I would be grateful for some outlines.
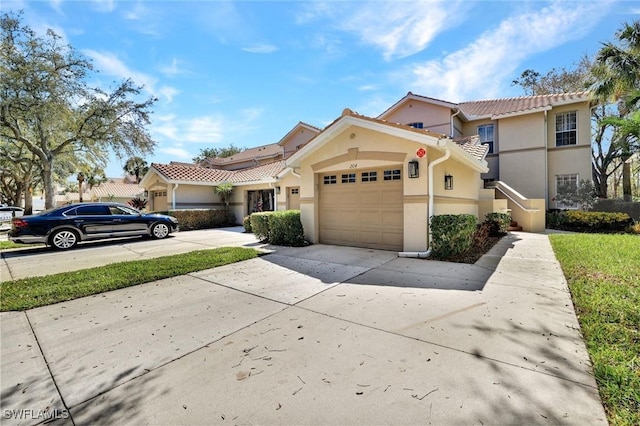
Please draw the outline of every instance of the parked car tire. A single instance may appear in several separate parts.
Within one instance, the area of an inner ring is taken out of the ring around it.
[[[56,231],[50,236],[49,240],[49,244],[54,248],[60,250],[65,250],[70,249],[74,247],[78,244],[79,240],[79,235],[76,231],[69,229],[61,229]]]
[[[150,233],[153,238],[158,239],[163,239],[167,237],[171,231],[168,225],[164,223],[155,223],[151,228],[151,229]]]

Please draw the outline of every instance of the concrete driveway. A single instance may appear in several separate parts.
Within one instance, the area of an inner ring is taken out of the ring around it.
[[[2,263],[2,279],[18,279],[36,276],[41,276],[90,268],[118,262],[153,258],[203,249],[227,246],[250,246],[259,245],[253,234],[246,234],[242,226],[232,228],[200,230],[170,234],[167,239],[159,240],[138,237],[107,240],[82,243],[76,248],[68,251],[56,251],[44,246],[34,246],[16,250],[8,250],[1,253]]]
[[[274,248],[274,252],[261,258],[33,310],[0,314],[2,330],[2,424],[34,424],[43,420],[47,408],[58,417],[59,424],[479,424],[604,424],[606,420],[565,281],[545,235],[512,233],[474,266],[396,257],[392,252],[319,245],[302,248]]]

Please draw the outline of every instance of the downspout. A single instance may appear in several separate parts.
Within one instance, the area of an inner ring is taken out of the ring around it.
[[[173,188],[172,191],[172,210],[175,210],[176,208],[176,191],[179,185],[178,183],[175,183]]]
[[[429,216],[428,220],[427,239],[427,251],[423,252],[400,252],[398,257],[426,258],[429,257],[432,251],[431,244],[431,220],[433,216],[434,202],[434,184],[433,175],[435,166],[449,159],[451,152],[449,148],[445,148],[445,153],[444,155],[429,163],[428,170],[428,191],[429,196],[428,209]],[[438,142],[438,146],[442,140],[441,138]]]
[[[450,120],[450,136],[452,139],[455,138],[455,134],[454,133],[455,131],[454,126],[454,122],[453,118],[459,114],[460,114],[461,110],[460,109],[456,109],[458,110],[453,114],[451,115]]]
[[[549,201],[549,186],[550,180],[548,174],[548,157],[549,153],[548,142],[548,112],[546,109],[544,112],[544,133],[545,155],[545,190],[544,188],[545,194],[545,207]]]

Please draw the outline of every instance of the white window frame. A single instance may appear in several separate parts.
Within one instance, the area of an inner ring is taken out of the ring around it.
[[[557,196],[559,184],[565,183],[561,181],[569,181],[570,184],[573,180],[577,189],[579,180],[579,175],[576,173],[572,174],[564,174],[555,176],[556,184],[556,196]],[[569,205],[560,203],[559,201],[555,201],[556,205],[556,208],[561,209],[578,209],[578,204]]]
[[[578,138],[577,131],[577,124],[578,116],[577,111],[568,111],[556,114],[555,125],[555,147],[572,146],[577,145]],[[559,137],[563,137],[563,143],[559,143]],[[570,143],[564,143],[565,137]],[[570,137],[573,132],[573,138]],[[570,142],[573,139],[573,143]]]
[[[489,149],[488,154],[491,154],[495,152],[495,124],[486,124],[484,125],[479,125],[477,128],[477,133],[480,139],[480,144],[485,144],[489,145]],[[487,131],[491,128],[491,138],[488,138]]]

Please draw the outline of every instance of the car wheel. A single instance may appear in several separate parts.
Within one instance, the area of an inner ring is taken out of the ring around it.
[[[64,250],[70,249],[74,247],[78,244],[79,238],[78,233],[72,230],[68,229],[63,229],[54,232],[51,236],[49,240],[50,245],[54,247],[55,249]]]
[[[157,239],[161,239],[165,238],[169,235],[170,231],[169,227],[167,224],[163,223],[157,223],[152,226],[151,231],[151,233],[150,231],[152,237]]]

